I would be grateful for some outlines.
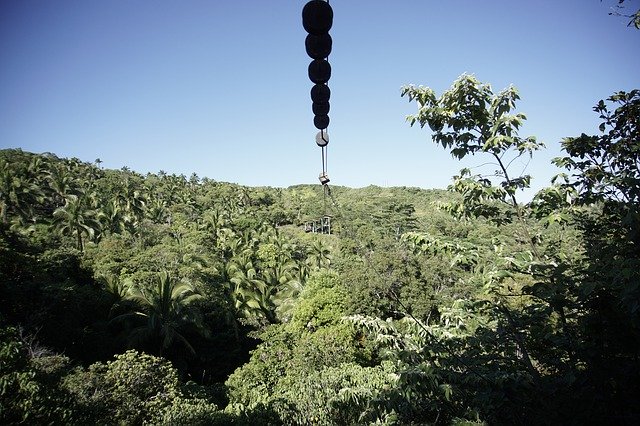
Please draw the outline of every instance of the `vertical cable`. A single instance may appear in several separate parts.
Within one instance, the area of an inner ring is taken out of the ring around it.
[[[328,144],[324,153],[324,161],[326,169],[328,170]]]
[[[324,192],[323,199],[323,216],[321,220],[324,221],[324,217],[326,217],[326,207],[327,193],[328,185],[323,185],[323,194]]]

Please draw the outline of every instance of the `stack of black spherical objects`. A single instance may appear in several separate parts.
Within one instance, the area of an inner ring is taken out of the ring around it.
[[[331,76],[331,66],[327,59],[332,50],[332,39],[328,32],[332,28],[333,16],[333,10],[327,1],[321,0],[311,0],[304,7],[302,12],[303,26],[308,33],[305,42],[306,52],[313,59],[308,68],[309,79],[315,84],[311,90],[312,108],[314,115],[314,124],[317,129],[324,130],[329,126],[330,90],[327,83]]]

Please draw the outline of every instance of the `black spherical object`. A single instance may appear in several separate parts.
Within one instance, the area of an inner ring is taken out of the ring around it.
[[[310,80],[314,83],[319,84],[328,82],[331,76],[331,68],[330,64],[327,60],[323,59],[316,59],[311,62],[308,68],[308,73]]]
[[[308,34],[305,40],[305,45],[306,51],[309,56],[314,59],[322,59],[326,58],[330,55],[332,48],[332,39],[330,35],[326,34],[318,35]]]
[[[333,20],[333,11],[330,5],[326,1],[320,0],[310,0],[304,7],[302,12],[303,26],[308,33],[318,35],[326,33],[331,29]]]
[[[326,84],[315,84],[311,90],[311,98],[314,103],[324,103],[329,101],[331,92],[329,88]]]
[[[326,115],[328,114],[330,110],[330,106],[329,102],[319,103],[315,103],[315,101],[312,105],[312,110],[315,115]]]
[[[330,120],[328,115],[316,115],[314,118],[314,124],[316,128],[320,130],[325,129],[329,126],[329,124]]]

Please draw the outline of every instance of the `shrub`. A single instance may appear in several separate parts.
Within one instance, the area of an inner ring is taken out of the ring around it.
[[[83,421],[103,424],[108,418],[108,423],[137,424],[156,421],[180,394],[177,372],[167,360],[131,350],[117,356],[107,364],[95,363],[86,370],[79,369],[65,379],[65,388],[74,395],[80,406]]]
[[[0,329],[0,424],[15,424],[19,423],[42,424],[53,424],[71,421],[72,407],[70,399],[58,387],[59,377],[66,368],[68,363],[68,358],[56,355],[36,358],[30,358],[27,346],[15,328],[9,327]]]

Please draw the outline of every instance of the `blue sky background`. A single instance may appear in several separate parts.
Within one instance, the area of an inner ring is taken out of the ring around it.
[[[306,0],[248,1],[0,0],[0,148],[17,147],[33,152],[49,152],[90,162],[99,157],[107,168],[127,167],[142,173],[164,171],[256,186],[287,186],[300,183],[316,183],[321,167],[320,149],[315,145],[308,77],[301,12]],[[369,185],[444,188],[461,167],[483,163],[481,157],[462,164],[431,142],[429,131],[409,127],[404,118],[416,108],[399,94],[402,84],[426,85],[440,93],[465,71],[498,90],[514,83],[522,97],[518,110],[529,116],[521,136],[535,135],[548,146],[527,165],[536,189],[547,184],[554,171],[549,159],[560,154],[559,143],[562,137],[597,132],[598,119],[591,106],[616,91],[640,87],[640,31],[627,27],[627,19],[608,15],[617,0],[494,0],[420,1],[332,0],[334,13],[331,91],[329,174],[334,184],[358,187]],[[638,0],[627,0],[629,13],[640,8]]]

